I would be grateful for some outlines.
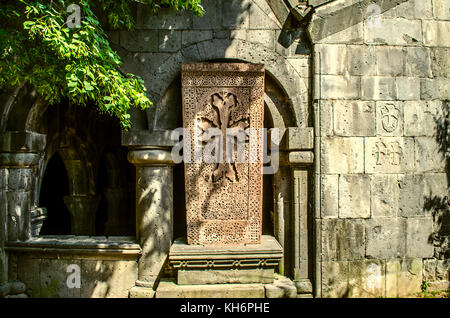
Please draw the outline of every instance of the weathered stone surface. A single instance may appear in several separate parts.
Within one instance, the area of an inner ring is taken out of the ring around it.
[[[181,47],[181,31],[173,30],[160,30],[159,33],[158,47],[160,52],[177,52]]]
[[[362,23],[358,23],[342,30],[334,33],[324,38],[319,40],[318,43],[339,44],[362,44],[364,41],[364,29]]]
[[[336,136],[375,136],[375,103],[371,102],[349,101],[336,101],[333,103],[334,121],[334,131]]]
[[[6,296],[5,298],[28,298],[28,296],[26,294],[22,293],[21,294],[11,295]]]
[[[359,261],[349,261],[349,297],[356,298],[367,298],[384,297],[385,293],[385,262],[381,260],[363,260]]]
[[[227,284],[205,285],[177,285],[173,282],[169,281],[161,281],[156,290],[156,298],[265,298],[265,289],[263,284]]]
[[[365,137],[365,173],[399,173],[412,171],[414,168],[413,152],[414,154],[414,140],[411,138],[383,137],[384,138]]]
[[[396,91],[395,78],[389,77],[382,77],[379,76],[375,77],[361,77],[361,96],[362,100],[396,100]]]
[[[31,297],[41,297],[41,286],[40,275],[38,275],[40,268],[40,259],[30,256],[24,257],[26,256],[21,256],[18,260],[18,279],[26,284],[27,291],[26,289],[27,294]]]
[[[434,77],[449,77],[450,75],[450,51],[446,48],[432,48],[431,51],[431,63],[432,73]],[[450,9],[447,10],[450,11]]]
[[[386,259],[398,257],[403,257],[405,254],[405,250],[406,226],[405,219],[401,218],[377,218],[375,219],[371,219],[367,221],[365,226],[366,238],[366,257],[378,259]]]
[[[399,190],[397,177],[396,175],[382,174],[377,174],[372,176],[371,183],[371,205],[372,215],[374,218],[383,217],[396,217],[397,215],[399,202]]]
[[[405,76],[420,77],[430,77],[431,75],[430,56],[429,49],[424,47],[406,47],[405,71]]]
[[[249,8],[249,25],[250,29],[279,29],[283,27],[278,21],[275,15],[272,11],[267,2],[263,0],[253,0]]]
[[[74,264],[80,267],[80,260],[48,259],[41,259],[39,265],[39,279],[41,284],[39,297],[48,298],[80,298],[82,288],[68,288],[67,282],[69,273],[67,271],[68,265]],[[81,284],[83,281],[83,277],[81,277]]]
[[[182,31],[181,38],[182,45],[183,47],[199,42],[212,39],[213,38],[211,30],[184,30],[186,31]]]
[[[397,281],[398,291],[398,297],[403,297],[412,296],[421,291],[422,277],[422,259],[407,259],[399,261],[400,263]]]
[[[347,47],[348,46],[342,45],[319,44],[315,46],[315,54],[319,54],[319,60],[318,58],[319,65],[315,65],[314,70],[315,74],[342,75],[348,70],[349,63],[348,62],[349,59]]]
[[[288,157],[288,162],[291,164],[313,164],[314,158],[314,153],[311,151],[290,151]]]
[[[450,20],[450,4],[448,1],[444,0],[433,0],[433,14],[436,19],[443,20]]]
[[[177,275],[177,285],[195,285],[218,284],[240,283],[238,284],[258,283],[269,284],[273,282],[274,278],[274,268],[247,269],[244,268],[240,269],[234,269],[222,270],[218,269],[210,270],[178,270]]]
[[[442,146],[437,143],[435,138],[431,137],[416,137],[415,140],[416,172],[435,172],[444,171],[446,162],[445,158],[445,154],[443,153]]]
[[[137,267],[137,263],[134,261],[115,261],[93,260],[81,260],[81,298],[127,298],[131,288],[135,286],[135,283],[138,278]]]
[[[398,77],[396,80],[397,98],[400,100],[419,100],[420,98],[420,80],[419,78],[411,77]]]
[[[193,21],[193,28],[196,29],[221,29],[220,19],[221,15],[221,10],[220,5],[221,3],[215,0],[203,0],[201,4],[205,10],[205,14],[203,16],[199,17],[194,16],[192,19]]]
[[[324,75],[320,77],[321,79],[321,84],[320,97],[324,99],[358,99],[360,96],[360,78],[353,76],[347,76],[347,77],[335,75]]]
[[[415,45],[421,42],[422,38],[422,33],[421,22],[417,20],[394,19],[388,18],[382,18],[380,22],[383,27],[372,27],[368,24],[365,25],[365,42],[369,44],[405,45]]]
[[[173,10],[168,8],[161,8],[156,15],[150,6],[138,3],[136,13],[137,11],[136,26],[137,29],[160,29],[164,30],[169,29],[169,30],[182,29],[189,29],[192,25],[193,15],[188,12],[173,12]]]
[[[131,288],[129,294],[129,298],[152,298],[154,297],[156,292],[151,288],[135,286]]]
[[[313,149],[314,145],[314,132],[313,128],[307,127],[289,127],[285,133],[287,145],[287,149],[292,150]]]
[[[384,76],[401,76],[404,74],[405,62],[405,58],[403,50],[401,47],[387,47],[379,46],[376,50],[377,61],[376,66],[377,64],[377,75]]]
[[[433,100],[437,99],[441,100],[450,99],[450,79],[446,78],[435,78],[431,79],[423,78],[421,80],[421,99],[426,100]]]
[[[18,282],[11,282],[9,286],[11,286],[10,287],[9,291],[10,295],[15,295],[24,293],[26,290],[26,285],[22,282],[16,281]]]
[[[377,71],[377,60],[376,49],[372,46],[363,46],[359,45],[353,46],[348,46],[348,66],[345,67],[351,75],[363,75],[365,76],[376,75]]]
[[[450,39],[448,35],[450,31],[450,25],[447,21],[443,21],[423,20],[423,32],[424,44],[428,46],[450,47]]]
[[[8,295],[10,290],[10,286],[9,283],[5,283],[5,284],[0,285],[0,298],[2,298]]]
[[[322,138],[321,141],[321,169],[322,173],[330,174],[337,173],[362,173],[364,169],[364,147],[363,138],[357,137],[353,137],[349,138]]]
[[[277,275],[275,280],[272,284],[268,284],[264,285],[265,289],[265,294],[266,298],[295,298],[297,294],[297,289],[294,283],[289,278],[279,275]]]
[[[335,262],[337,261],[328,261],[326,262],[321,262],[322,278],[322,297],[327,298],[339,298],[348,297],[349,293],[349,287],[348,283],[349,277],[349,265],[347,261]]]
[[[411,20],[418,19],[428,19],[432,17],[432,0],[411,0],[406,2],[402,3],[396,7],[397,15],[398,17],[407,19]]]
[[[252,4],[251,0],[243,0],[245,1],[237,0],[222,1],[222,26],[225,28],[249,28],[249,9]]]
[[[321,218],[338,218],[338,197],[339,199],[338,192],[339,187],[338,184],[338,175],[321,175],[320,179],[321,183]]]
[[[323,260],[329,261],[330,260],[337,261],[363,259],[364,258],[365,240],[365,230],[363,220],[326,219],[322,221],[322,250]]]
[[[370,218],[370,177],[366,175],[358,175],[350,174],[348,175],[340,175],[339,180],[339,218]]]
[[[304,294],[309,294],[313,292],[313,289],[311,281],[308,279],[301,279],[303,280],[294,281],[297,291],[297,293]]]
[[[433,256],[433,245],[431,244],[432,240],[431,239],[433,232],[432,224],[433,224],[431,216],[426,218],[410,218],[406,220],[406,253],[407,257],[429,258]]]
[[[387,102],[381,101],[383,102],[376,102],[376,132],[377,136],[397,136],[399,137],[403,135],[403,128],[404,124],[403,115],[403,104],[397,101]]]
[[[424,216],[424,208],[423,203],[424,191],[425,187],[423,175],[398,175],[399,199],[399,216],[406,217],[411,217]]]
[[[158,52],[158,30],[134,30],[132,31],[120,31],[120,46],[131,52]]]
[[[441,101],[416,101],[412,102],[404,102],[404,136],[427,136],[431,137],[437,135],[437,131],[438,123],[443,121],[442,110],[443,105]]]
[[[334,136],[334,130],[333,126],[334,116],[333,107],[334,101],[330,100],[322,100],[316,103],[316,107],[320,107],[320,129],[315,129],[316,133],[319,133],[319,136],[327,137],[331,137]]]

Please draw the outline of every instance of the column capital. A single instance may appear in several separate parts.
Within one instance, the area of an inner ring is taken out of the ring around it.
[[[11,153],[3,152],[5,153],[0,153],[0,167],[26,167],[33,166],[38,164],[40,159],[40,155],[37,153]]]
[[[174,165],[170,149],[152,148],[147,148],[143,149],[139,148],[130,149],[127,157],[129,162],[137,166],[169,166]]]

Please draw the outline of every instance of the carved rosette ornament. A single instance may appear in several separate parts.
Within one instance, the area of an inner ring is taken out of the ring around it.
[[[185,185],[186,193],[187,233],[188,244],[199,245],[235,245],[251,243],[260,243],[262,222],[262,158],[260,154],[263,146],[262,129],[252,128],[263,128],[264,92],[264,65],[241,63],[195,63],[182,66],[183,126],[191,133],[187,141],[191,146],[183,149],[191,152],[190,158],[198,158],[198,148],[201,148],[202,159],[185,162]],[[234,141],[230,143],[230,131],[247,132],[239,147],[237,138],[231,137]],[[209,138],[212,130],[216,138]],[[250,130],[253,134],[250,138]],[[209,158],[214,160],[204,160]]]

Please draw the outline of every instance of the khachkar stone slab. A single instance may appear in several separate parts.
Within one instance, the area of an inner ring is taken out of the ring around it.
[[[261,154],[263,143],[262,132],[264,113],[264,66],[259,64],[235,63],[197,63],[182,65],[183,125],[190,133],[189,138],[184,137],[185,174],[187,225],[187,236],[188,244],[199,245],[238,245],[261,242],[262,221],[262,158]],[[232,141],[237,147],[230,146],[230,132],[233,128],[248,132],[247,141],[239,143]],[[219,146],[210,152],[214,160],[205,160],[212,143],[206,139],[210,131],[215,131]],[[185,154],[190,154],[191,162],[187,162]],[[190,150],[187,150],[186,140],[190,141]],[[202,155],[199,160],[199,148]]]

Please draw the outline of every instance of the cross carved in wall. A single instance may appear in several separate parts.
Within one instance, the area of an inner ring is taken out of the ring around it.
[[[215,110],[215,115],[207,117],[205,116],[201,116],[201,128],[204,132],[211,128],[216,128],[220,130],[221,134],[221,142],[220,147],[222,147],[221,151],[222,159],[217,164],[212,176],[212,182],[214,183],[224,178],[225,178],[232,182],[238,181],[238,176],[235,162],[229,162],[226,157],[227,155],[227,129],[234,128],[239,128],[243,130],[249,127],[249,117],[247,112],[242,112],[242,109],[237,109],[241,106],[237,98],[234,94],[224,91],[222,92],[214,93],[211,97],[211,102],[210,106]]]

